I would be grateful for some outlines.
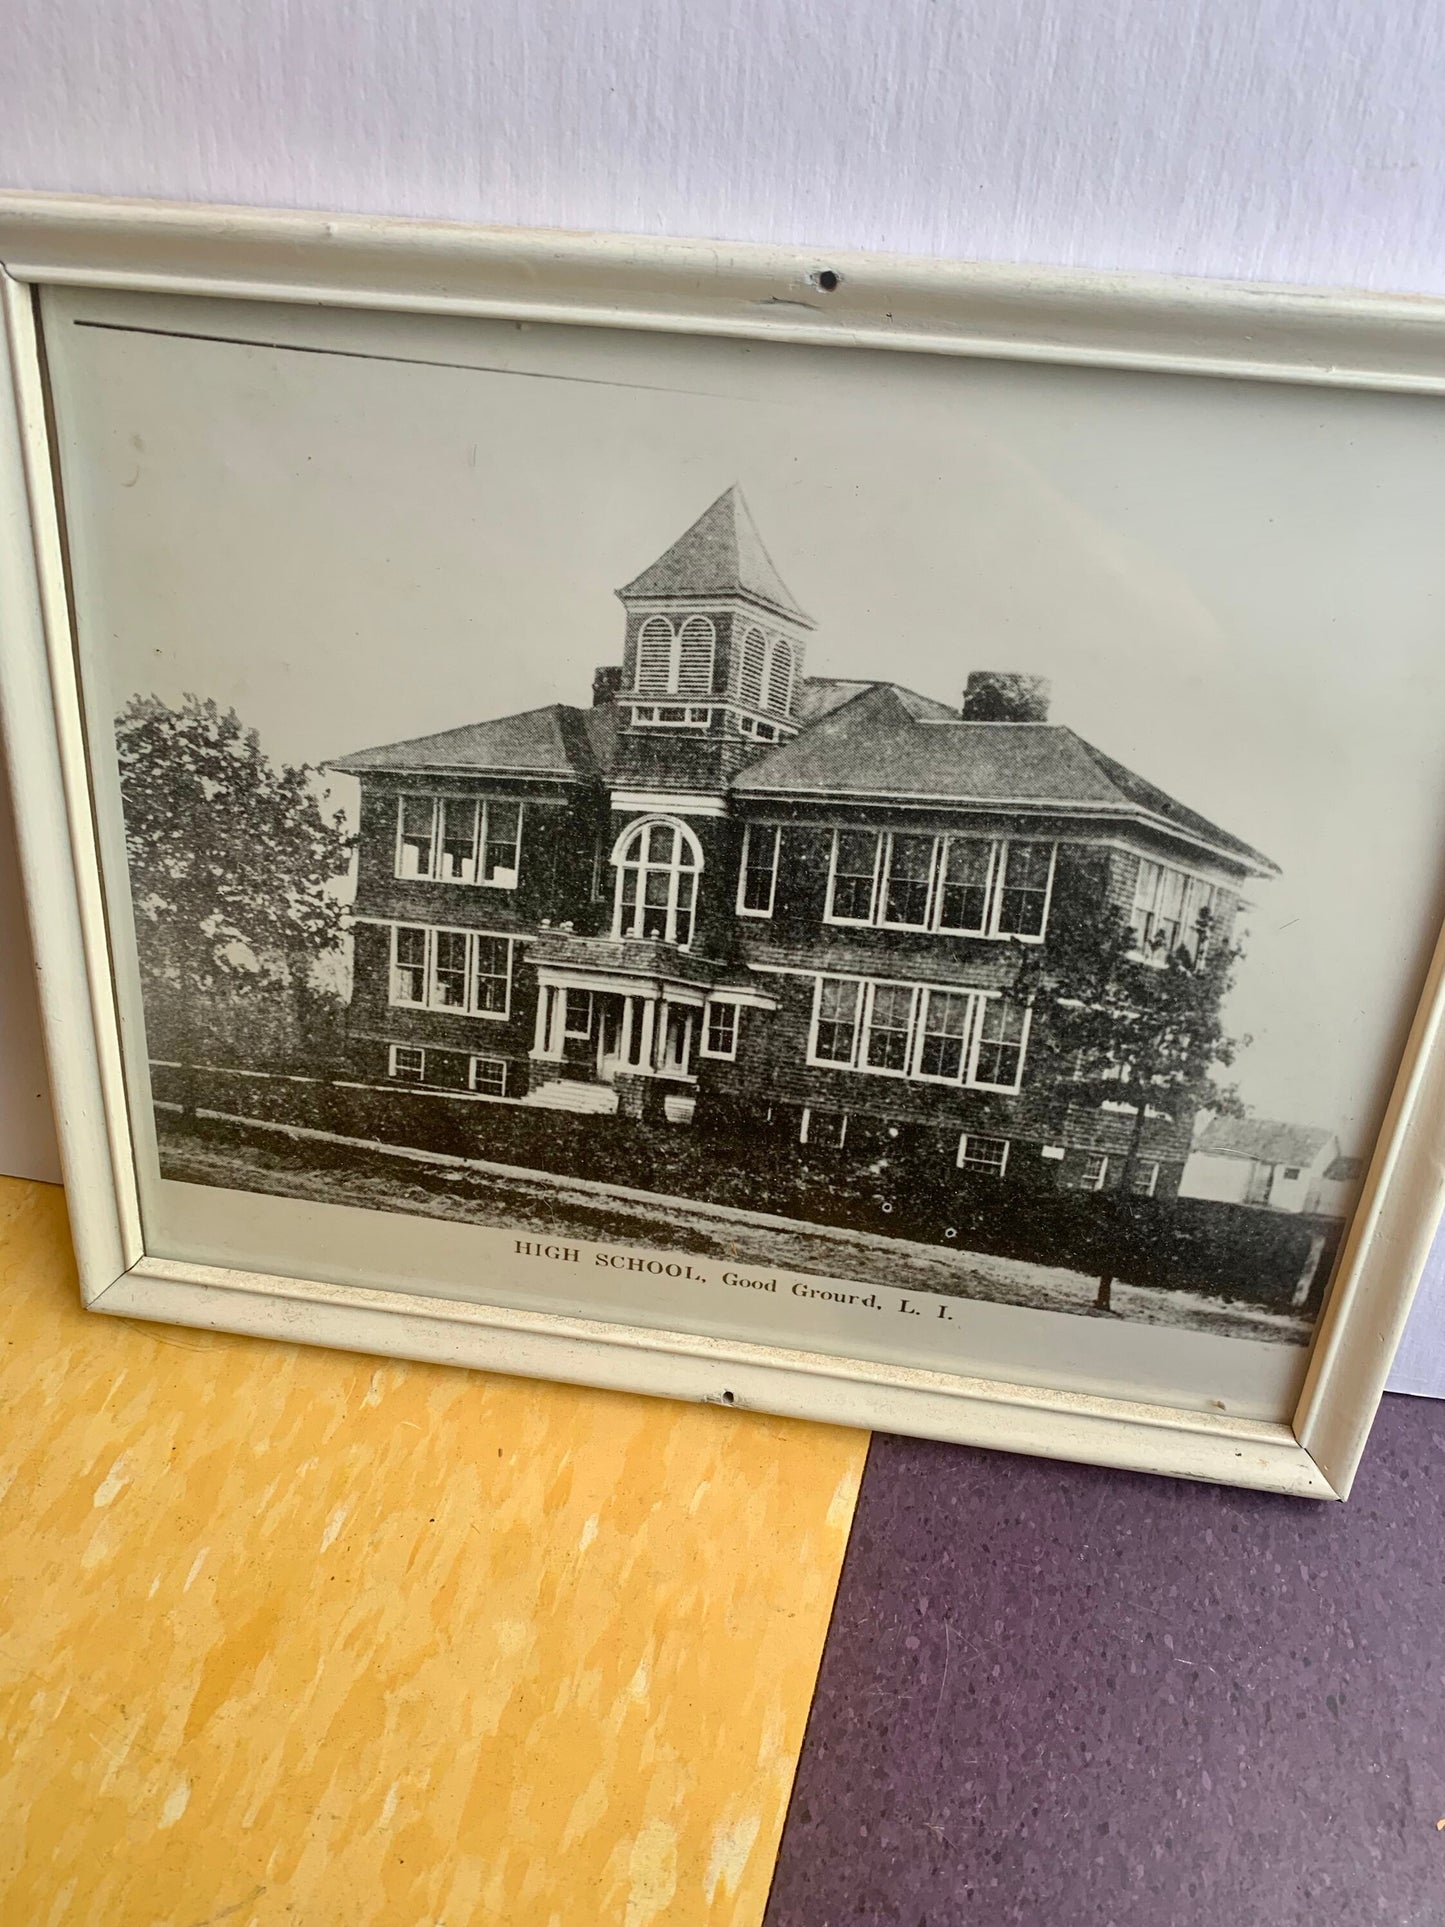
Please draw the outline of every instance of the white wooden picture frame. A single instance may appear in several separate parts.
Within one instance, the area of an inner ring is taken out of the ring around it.
[[[1437,946],[1400,1050],[1374,1073],[1390,1091],[1291,1411],[1269,1418],[1240,1414],[1227,1399],[1172,1403],[967,1371],[849,1351],[836,1332],[819,1351],[681,1310],[675,1325],[527,1305],[523,1286],[484,1271],[469,1292],[437,1290],[424,1267],[367,1285],[310,1275],[301,1259],[248,1270],[196,1260],[150,1240],[117,953],[128,940],[105,872],[106,804],[85,722],[78,640],[87,623],[69,545],[45,300],[76,297],[179,298],[312,316],[428,317],[681,342],[736,342],[969,366],[1107,371],[1125,381],[1189,377],[1220,392],[1306,390],[1324,417],[1342,396],[1376,393],[1430,410],[1445,393],[1445,303],[689,242],[505,231],[321,215],[0,195],[0,251],[9,371],[0,406],[0,689],[73,1230],[86,1305],[110,1313],[708,1402],[1317,1497],[1347,1497],[1442,1207],[1441,1134],[1445,1126],[1442,958]],[[671,1045],[683,1064],[730,1076],[760,991],[722,982],[708,1023],[701,998]],[[726,888],[729,913],[761,925],[774,915],[781,817],[748,830],[749,857]],[[1024,1153],[967,1127],[958,1132],[956,1167],[999,1175]],[[912,991],[908,1064],[917,1068],[926,987]],[[585,1008],[563,994],[558,1037],[581,1038]],[[936,850],[919,917],[926,926],[943,856]],[[812,1008],[808,1056],[817,1065],[821,977]],[[404,1043],[392,1047],[391,1075],[414,1068]],[[487,1094],[494,1072],[473,1067],[472,1089]],[[879,1010],[880,984],[868,980],[867,1010]]]

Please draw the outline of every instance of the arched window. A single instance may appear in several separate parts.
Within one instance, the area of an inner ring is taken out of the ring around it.
[[[652,616],[645,621],[639,633],[636,675],[637,690],[657,694],[666,694],[675,689],[675,638],[671,623],[664,616]]]
[[[768,678],[768,707],[774,711],[786,715],[790,712],[794,663],[791,647],[785,639],[779,639],[774,642]]]
[[[766,644],[762,631],[751,627],[744,635],[740,656],[738,682],[740,697],[744,704],[756,709],[763,707]]]
[[[712,694],[714,665],[715,632],[713,622],[705,616],[692,616],[685,621],[680,632],[679,671],[675,688],[680,695],[704,696]]]
[[[613,935],[618,938],[641,938],[685,945],[691,941],[695,919],[698,877],[703,867],[702,851],[691,829],[675,819],[649,818],[629,826],[617,840],[611,859],[617,870]]]

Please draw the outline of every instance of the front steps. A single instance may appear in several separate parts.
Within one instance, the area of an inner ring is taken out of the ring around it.
[[[604,1084],[554,1078],[528,1093],[520,1102],[526,1106],[593,1115],[615,1115],[618,1108],[618,1096],[616,1090]]]

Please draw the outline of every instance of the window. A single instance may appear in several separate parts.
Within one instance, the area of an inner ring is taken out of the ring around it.
[[[799,1143],[818,1149],[841,1150],[846,1146],[849,1119],[847,1114],[806,1107],[801,1112],[799,1130]]]
[[[483,881],[501,887],[514,887],[518,877],[521,818],[521,804],[514,802],[488,801],[485,808],[485,849]]]
[[[762,632],[756,628],[749,628],[744,635],[739,659],[738,678],[739,695],[744,703],[755,709],[763,707],[766,645]]]
[[[1294,1181],[1299,1179],[1301,1175],[1301,1167],[1284,1167],[1282,1171],[1282,1176],[1285,1181]]]
[[[889,984],[871,985],[868,1006],[864,1061],[869,1069],[907,1074],[915,994],[912,986]]]
[[[1081,1171],[1079,1182],[1079,1188],[1097,1192],[1103,1190],[1107,1182],[1109,1171],[1109,1157],[1103,1154],[1089,1154],[1086,1158]]]
[[[639,633],[635,685],[639,692],[665,694],[675,689],[673,662],[674,633],[671,623],[663,616],[652,616],[644,622]]]
[[[918,1076],[961,1082],[967,1062],[969,1030],[975,999],[965,992],[932,990],[927,992],[918,1063]]]
[[[1002,885],[999,895],[996,926],[998,934],[1038,938],[1043,934],[1053,863],[1053,846],[1045,843],[1009,842],[1004,845],[1001,865]]]
[[[392,1045],[389,1051],[389,1075],[400,1080],[420,1082],[425,1078],[425,1051],[420,1048]]]
[[[851,1066],[856,1052],[862,985],[859,981],[850,979],[822,978],[818,982],[816,1023],[812,1056],[816,1062]]]
[[[1027,1022],[1027,1009],[1002,996],[985,999],[979,1020],[971,1082],[980,1086],[1011,1091],[1018,1089]]]
[[[467,963],[470,940],[468,933],[443,930],[432,931],[433,958],[428,1001],[435,1008],[466,1010],[467,1006],[468,973]]]
[[[432,876],[434,798],[404,795],[399,800],[399,822],[396,873],[405,878],[424,878]]]
[[[976,1171],[1002,1178],[1006,1170],[1010,1140],[964,1134],[960,1138],[957,1159],[958,1168]]]
[[[943,858],[937,921],[937,928],[967,933],[985,934],[988,929],[995,846],[991,841],[962,837],[948,837]]]
[[[681,726],[706,729],[713,711],[706,707],[662,705],[634,705],[632,716],[634,724],[645,726]]]
[[[780,839],[779,826],[750,824],[745,831],[737,909],[742,914],[769,918],[773,912]]]
[[[426,1004],[427,958],[427,931],[423,928],[408,926],[394,926],[393,933],[392,980],[390,1001],[395,1004],[422,1005]]]
[[[469,939],[473,954],[472,1009],[482,1014],[506,1016],[509,1000],[511,942],[506,938],[474,934]]]
[[[445,881],[473,881],[476,873],[480,808],[477,799],[439,798],[440,824],[439,876]]]
[[[395,924],[392,939],[391,1003],[500,1018],[509,1013],[512,940],[484,933]]]
[[[706,616],[692,616],[683,623],[679,640],[679,666],[677,680],[673,686],[681,695],[710,695],[713,687],[715,640],[714,624]]]
[[[1131,1190],[1134,1195],[1152,1197],[1156,1194],[1160,1173],[1160,1163],[1156,1160],[1140,1160],[1135,1165],[1131,1179]]]
[[[767,707],[785,715],[790,713],[794,664],[792,650],[787,640],[779,639],[774,642],[768,673],[767,690]]]
[[[936,839],[928,836],[893,833],[888,836],[881,922],[886,924],[917,929],[927,928]]]
[[[507,1062],[503,1059],[472,1054],[469,1061],[469,1086],[474,1091],[499,1096],[505,1095],[507,1076]]]
[[[521,802],[470,797],[403,795],[398,800],[398,827],[395,872],[399,877],[474,884],[480,882],[497,887],[515,888],[518,876],[522,815]]]
[[[808,1062],[1013,1092],[1019,1090],[1030,1021],[1028,1008],[995,994],[931,986],[830,977],[817,978]]]
[[[586,1040],[592,1035],[593,1001],[591,990],[568,988],[565,992],[564,1019],[564,1036],[568,1038]]]
[[[710,1001],[707,1007],[703,1046],[703,1055],[716,1058],[733,1059],[736,1055],[739,1024],[739,1006],[728,1002]]]
[[[1037,941],[1044,935],[1052,886],[1056,846],[1045,843],[838,828],[834,833],[827,920]]]
[[[837,830],[834,835],[833,860],[828,909],[829,920],[837,922],[872,923],[880,840],[874,831]]]
[[[1203,962],[1207,949],[1210,928],[1216,917],[1218,891],[1214,885],[1194,875],[1141,858],[1130,922],[1142,954],[1162,962],[1182,947],[1195,962]]]
[[[618,869],[613,934],[619,938],[643,938],[686,946],[691,942],[696,905],[697,879],[702,863],[700,847],[689,828],[671,819],[649,819],[628,829],[619,840],[612,858]]]

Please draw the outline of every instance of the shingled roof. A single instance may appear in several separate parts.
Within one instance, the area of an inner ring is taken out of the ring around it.
[[[357,752],[332,761],[329,767],[355,775],[378,770],[417,772],[483,772],[507,775],[568,778],[604,776],[610,763],[616,727],[608,705],[608,715],[563,704],[552,705]]]
[[[1148,820],[1187,837],[1259,875],[1279,874],[1272,860],[1139,777],[1062,725],[965,721],[943,704],[898,684],[806,677],[796,692],[800,734],[761,755],[734,777],[731,790],[741,798],[762,801],[825,799],[928,802],[994,807],[1056,808]],[[342,772],[449,772],[606,781],[615,760],[619,716],[610,701],[586,709],[557,704],[353,753],[328,765]]]
[[[1265,1164],[1304,1169],[1309,1167],[1333,1138],[1333,1134],[1323,1129],[1270,1119],[1217,1117],[1207,1125],[1193,1148],[1201,1154],[1239,1158]]]
[[[617,592],[624,601],[651,597],[743,595],[807,628],[814,626],[781,579],[765,547],[739,488],[729,487],[661,556]]]
[[[861,684],[854,695],[823,708],[816,722],[742,770],[732,785],[738,796],[762,799],[843,797],[854,800],[933,801],[981,805],[1084,808],[1094,814],[1152,818],[1260,874],[1278,874],[1271,860],[1114,761],[1063,725],[965,721],[943,706],[890,683]]]

